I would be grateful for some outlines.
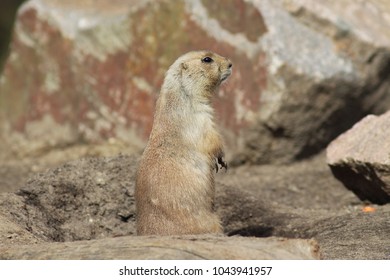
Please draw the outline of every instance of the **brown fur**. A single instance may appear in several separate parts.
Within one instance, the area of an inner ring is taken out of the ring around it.
[[[220,221],[213,209],[214,199],[214,173],[218,163],[226,168],[226,164],[222,158],[224,154],[222,141],[213,121],[213,109],[211,105],[211,99],[221,83],[225,79],[231,74],[231,61],[212,52],[205,51],[189,52],[177,59],[167,72],[157,102],[152,131],[147,145],[144,151],[137,174],[135,195],[137,211],[137,235],[161,235],[219,233],[223,232]],[[211,57],[213,62],[204,62],[205,57]]]

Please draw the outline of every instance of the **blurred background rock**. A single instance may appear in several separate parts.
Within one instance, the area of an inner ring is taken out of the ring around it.
[[[2,0],[0,6],[0,63],[0,68],[1,70],[7,55],[9,48],[9,43],[11,36],[12,28],[14,23],[16,12],[18,8],[25,0]]]

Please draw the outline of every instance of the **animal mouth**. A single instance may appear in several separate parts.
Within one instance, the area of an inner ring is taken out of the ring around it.
[[[231,74],[231,70],[224,72],[221,76],[220,81],[221,83],[227,79]]]

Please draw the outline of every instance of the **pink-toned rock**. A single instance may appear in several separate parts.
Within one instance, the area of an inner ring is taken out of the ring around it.
[[[380,116],[369,115],[356,124],[349,130],[341,135],[330,144],[327,149],[327,162],[336,178],[343,182],[345,186],[354,192],[360,199],[369,201],[375,203],[382,204],[390,202],[390,110],[388,112]]]
[[[9,57],[0,80],[0,137],[3,144],[1,153],[27,154],[82,142],[88,143],[111,140],[120,140],[142,148],[151,130],[155,101],[166,70],[178,56],[192,49],[210,49],[230,58],[234,65],[233,75],[215,98],[215,104],[218,121],[227,143],[228,158],[237,162],[285,162],[307,157],[320,151],[335,137],[369,112],[382,112],[390,107],[390,82],[387,77],[390,60],[390,44],[385,35],[390,29],[390,6],[377,0],[369,0],[372,9],[365,9],[366,4],[350,0],[343,0],[343,5],[325,4],[302,0],[279,1],[257,0],[196,0],[160,1],[140,0],[90,0],[86,1],[30,0],[19,11]],[[357,25],[362,16],[371,20]],[[352,9],[358,13],[346,13]]]
[[[207,24],[215,21],[207,15],[206,9],[200,1],[126,1],[122,0],[108,1],[95,0],[81,1],[32,0],[26,3],[19,11],[12,44],[12,50],[0,83],[0,133],[16,151],[27,149],[34,150],[66,145],[78,142],[96,142],[112,138],[126,141],[142,147],[148,137],[152,125],[155,101],[166,71],[176,58],[187,51],[197,49],[211,49],[234,60],[235,75],[220,91],[215,104],[222,127],[227,127],[230,140],[248,124],[259,107],[261,91],[265,86],[265,53],[250,42],[266,32],[261,16],[253,5],[239,1],[238,7],[252,15],[247,18],[258,24],[257,28],[248,29],[248,37],[228,31],[230,27],[240,28],[246,33],[245,26],[235,26],[239,19],[235,18],[233,23],[226,27],[218,26],[208,29]],[[236,7],[231,4],[228,9],[231,13]]]

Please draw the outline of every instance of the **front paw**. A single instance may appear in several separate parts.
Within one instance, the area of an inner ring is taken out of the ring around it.
[[[225,173],[227,170],[228,166],[226,160],[225,162],[222,156],[221,156],[217,158],[216,167],[216,171],[217,173],[219,169],[225,168]],[[220,168],[219,166],[220,164]]]

